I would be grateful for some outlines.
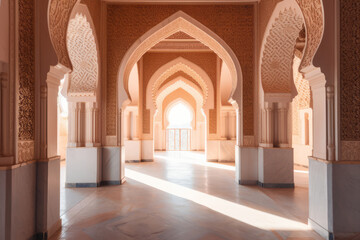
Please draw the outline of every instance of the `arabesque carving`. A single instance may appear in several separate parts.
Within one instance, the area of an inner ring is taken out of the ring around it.
[[[19,140],[34,140],[35,136],[35,64],[35,54],[34,47],[35,49],[34,30],[34,17],[35,11],[34,4],[35,4],[34,0],[19,0],[19,48],[18,53],[19,73],[19,84],[18,91],[19,95],[18,106],[18,134]]]
[[[33,160],[34,158],[34,141],[18,141],[18,162],[21,163],[27,162]]]
[[[267,36],[263,52],[261,68],[261,76],[264,92],[269,93],[291,93],[292,69],[292,65],[296,41],[302,28],[303,21],[301,16],[297,13],[295,9],[289,8],[280,12],[278,17],[275,21],[271,28],[269,35]]]
[[[76,14],[75,18],[71,19],[69,24],[67,38],[67,44],[71,61],[73,65],[73,70],[69,77],[69,83],[68,96],[95,96],[98,79],[98,57],[96,43],[93,31],[86,17],[81,14]]]
[[[360,8],[358,0],[350,0],[344,1],[340,1],[341,6],[340,23],[340,111],[341,109],[340,118],[340,135],[343,142],[343,147],[348,146],[345,150],[349,150],[355,141],[360,141],[360,62],[360,46],[359,42],[360,36]],[[343,160],[350,160],[350,156],[345,156]],[[358,153],[357,160],[360,159],[359,155]],[[360,146],[358,142],[357,147]],[[358,148],[356,151],[360,152]]]
[[[51,0],[49,8],[48,18],[49,22],[49,32],[50,36],[53,46],[58,58],[59,63],[68,68],[72,70],[72,66],[66,46],[67,42],[67,30],[70,16],[71,12],[78,0]]]
[[[302,61],[300,65],[300,71],[307,67],[311,66],[315,54],[321,42],[324,30],[324,16],[323,9],[322,0],[296,0],[303,14],[304,19],[306,28],[306,46],[304,52]]]

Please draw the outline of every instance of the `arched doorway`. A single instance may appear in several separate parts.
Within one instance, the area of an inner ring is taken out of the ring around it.
[[[159,108],[156,103],[159,96],[167,88],[174,88],[178,87],[173,78],[180,77],[191,80],[187,81],[187,85],[198,85],[194,88],[200,89],[202,105],[196,110],[199,111],[204,107],[207,122],[206,128],[207,136],[210,136],[205,141],[205,149],[211,149],[209,154],[206,150],[207,160],[218,161],[220,154],[220,142],[221,135],[224,135],[224,139],[228,140],[226,133],[222,134],[220,122],[229,118],[225,112],[224,117],[219,117],[222,113],[221,96],[220,92],[214,89],[215,84],[220,89],[221,66],[226,66],[229,73],[227,77],[228,84],[222,84],[228,88],[224,97],[224,103],[236,96],[237,101],[230,100],[231,104],[225,104],[232,108],[232,103],[234,107],[234,113],[231,117],[234,123],[231,123],[233,132],[230,147],[233,156],[232,159],[235,160],[235,145],[239,146],[242,138],[239,134],[241,133],[242,124],[238,124],[240,129],[236,130],[236,110],[241,113],[241,90],[234,95],[235,89],[241,89],[241,85],[242,75],[240,66],[235,56],[227,45],[217,36],[204,26],[184,13],[180,11],[162,22],[149,31],[127,51],[123,59],[118,74],[118,105],[120,109],[124,109],[133,104],[132,95],[129,90],[131,70],[136,63],[141,68],[147,67],[150,63],[146,62],[147,56],[156,53],[160,55],[158,48],[162,44],[167,41],[173,40],[175,35],[185,37],[189,41],[198,41],[206,51],[214,54],[213,68],[218,70],[219,74],[212,79],[209,78],[209,73],[205,70],[178,54],[179,58],[171,59],[163,65],[157,66],[157,71],[155,71],[149,79],[144,82],[142,88],[146,90],[146,94],[140,90],[138,96],[144,96],[139,105],[139,118],[143,120],[138,126],[142,136],[141,144],[139,143],[138,148],[141,153],[141,160],[146,161],[153,159],[153,149],[157,149],[156,142],[154,144],[154,131],[160,131],[153,117]],[[126,156],[126,146],[128,142],[122,135],[128,131],[125,128],[121,133],[120,144]],[[235,136],[239,136],[238,140],[234,140]],[[243,114],[238,114],[239,120]],[[119,119],[121,127],[123,120]],[[167,147],[158,147],[163,150]],[[210,148],[206,147],[210,144]],[[167,135],[163,133],[162,136]]]

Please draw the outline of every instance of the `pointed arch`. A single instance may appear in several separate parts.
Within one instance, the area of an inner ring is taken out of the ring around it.
[[[128,84],[130,71],[132,67],[141,57],[146,52],[157,43],[169,36],[179,31],[183,32],[198,40],[207,46],[217,54],[228,66],[230,70],[232,78],[232,96],[237,88],[240,88],[240,97],[242,100],[242,72],[240,64],[234,53],[228,45],[217,35],[205,26],[182,11],[177,12],[157,25],[147,32],[134,43],[126,53],[121,62],[118,73],[118,100],[120,107],[129,97]],[[241,103],[238,103],[241,108]]]
[[[197,120],[196,121],[197,117],[196,106],[195,107],[187,100],[183,98],[175,98],[164,107],[166,108],[161,110],[163,110],[162,119],[163,125],[163,129],[166,129],[168,121],[168,116],[170,111],[175,105],[179,103],[183,103],[185,105],[189,108],[192,115],[192,128],[195,129],[196,129],[196,124],[195,124]],[[194,98],[190,100],[194,100],[196,104],[196,99]],[[169,97],[168,95],[167,97]]]
[[[156,102],[155,96],[162,83],[169,77],[178,71],[182,71],[187,74],[193,78],[198,82],[202,89],[203,95],[204,107],[210,109],[214,108],[214,101],[213,97],[215,92],[212,82],[210,78],[204,70],[194,63],[182,57],[179,57],[161,66],[155,73],[154,73],[150,79],[146,88],[146,105],[147,109],[154,109]]]
[[[197,101],[196,101],[199,108],[203,107],[203,97],[201,89],[195,85],[195,84],[188,80],[183,78],[184,77],[177,77],[164,85],[164,86],[160,88],[155,97],[156,97],[156,109],[163,100],[164,98],[172,92],[180,88],[184,89],[186,91],[192,95]]]

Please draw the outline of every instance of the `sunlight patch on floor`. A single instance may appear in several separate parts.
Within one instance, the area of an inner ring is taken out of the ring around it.
[[[306,224],[278,216],[235,203],[204,193],[185,187],[157,178],[129,169],[126,169],[126,177],[162,191],[191,201],[206,207],[217,212],[242,222],[255,227],[266,230],[275,230],[306,231],[310,229]]]
[[[160,159],[168,161],[174,161],[188,163],[203,166],[216,168],[225,170],[234,171],[235,171],[235,166],[218,163],[206,162],[205,155],[205,154],[189,152],[177,152],[173,151],[175,152],[166,152],[166,154],[162,153],[155,153],[154,155],[155,159]]]

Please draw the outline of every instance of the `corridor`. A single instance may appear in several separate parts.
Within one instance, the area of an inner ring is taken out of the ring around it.
[[[292,189],[266,189],[253,186],[242,186],[235,183],[234,163],[222,164],[205,162],[204,154],[190,152],[155,153],[155,161],[148,163],[126,163],[126,181],[125,185],[96,188],[72,189],[64,187],[65,164],[62,165],[61,211],[63,224],[62,231],[58,233],[51,239],[162,239],[166,240],[215,239],[321,239],[317,234],[308,229],[307,223],[308,207],[308,188],[299,187]],[[295,170],[295,180],[303,181],[305,171]]]

